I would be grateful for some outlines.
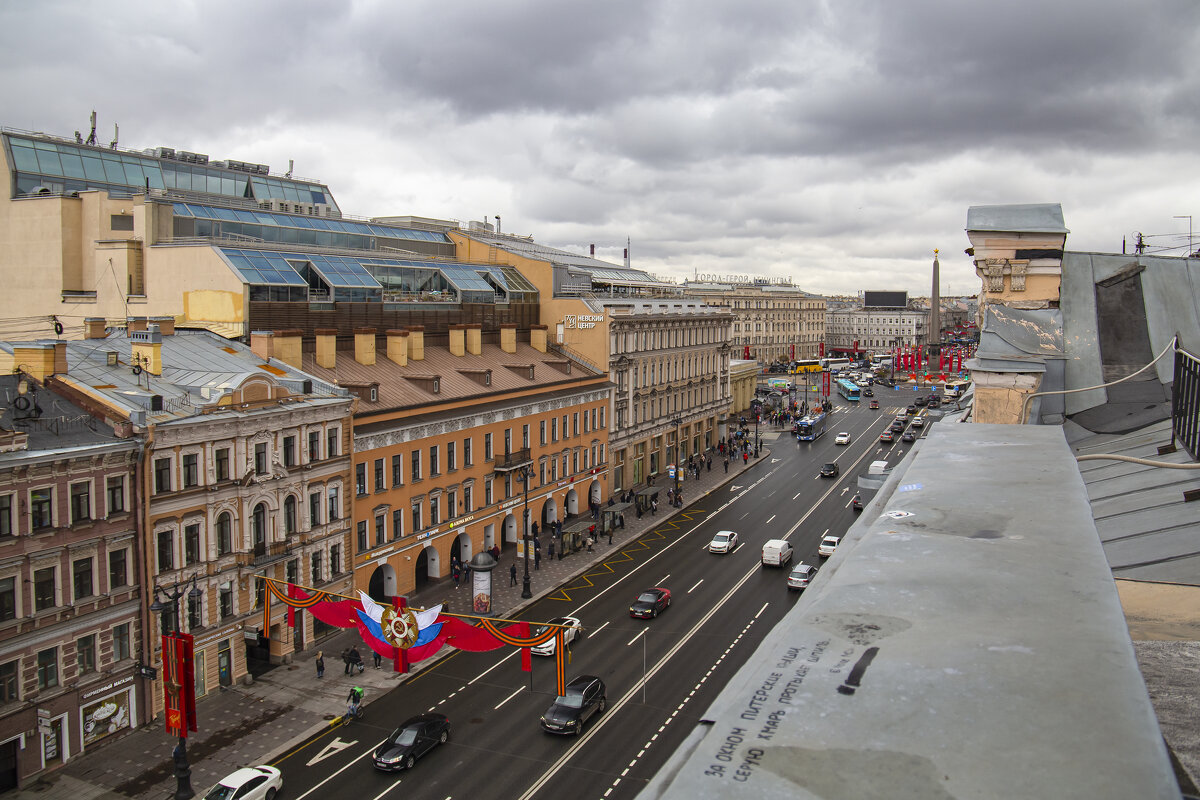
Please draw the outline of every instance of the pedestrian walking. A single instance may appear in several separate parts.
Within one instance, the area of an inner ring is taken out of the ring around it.
[[[534,566],[535,570],[540,570],[540,566],[541,556],[540,550],[535,549],[534,558]]]
[[[554,559],[555,550],[553,541],[551,541],[548,546],[548,556],[550,559]]]
[[[351,659],[349,654],[350,652],[348,647],[341,652],[341,657],[344,662],[344,674],[350,674]]]
[[[322,650],[316,654],[315,664],[317,676],[318,679],[324,678],[323,677],[325,666]]]
[[[656,499],[651,499],[651,506],[652,514],[656,514],[657,510],[658,504]]]
[[[452,577],[455,585],[455,589],[459,589],[461,577],[461,572],[460,568],[456,562],[452,567]]]
[[[748,463],[748,456],[749,458],[748,452],[743,451],[743,457],[744,465]]]
[[[517,583],[517,568],[515,563],[510,566],[510,586],[515,586]]]
[[[380,669],[381,665],[381,654],[378,652],[373,650],[373,669]]]
[[[712,460],[711,456],[709,456],[706,461],[706,471],[711,472]]]

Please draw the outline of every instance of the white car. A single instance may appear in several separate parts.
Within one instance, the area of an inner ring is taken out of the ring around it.
[[[830,536],[824,536],[818,548],[818,554],[823,557],[828,557],[833,555],[840,542],[840,537]]]
[[[203,796],[203,800],[231,800],[236,796],[237,800],[272,800],[282,788],[282,779],[280,770],[269,766],[242,767],[223,779],[213,787]]]
[[[851,435],[847,432],[839,432],[835,438],[835,445],[847,445],[851,443]]]
[[[731,531],[720,531],[714,537],[708,546],[709,551],[715,553],[727,553],[731,552],[737,547],[738,541],[738,533]]]
[[[817,567],[802,562],[795,565],[789,574],[787,580],[788,589],[802,590],[808,587],[812,579],[816,575],[818,571]]]
[[[543,633],[552,625],[559,625],[564,626],[563,633],[564,644],[569,645],[578,639],[582,632],[581,620],[574,617],[559,617],[549,621],[549,625],[541,625],[534,631],[535,635]],[[554,656],[556,651],[556,639],[552,638],[546,642],[531,648],[531,653],[542,656]]]

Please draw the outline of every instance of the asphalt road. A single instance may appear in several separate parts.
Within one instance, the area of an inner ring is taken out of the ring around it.
[[[567,680],[584,673],[600,676],[607,684],[608,710],[588,724],[579,738],[543,734],[538,719],[555,698],[554,659],[534,657],[532,674],[521,671],[519,652],[507,649],[484,653],[454,653],[367,706],[365,719],[317,735],[278,760],[289,800],[336,797],[376,800],[384,798],[632,798],[682,742],[719,691],[799,597],[785,588],[788,569],[761,566],[761,545],[769,538],[789,538],[795,549],[795,560],[821,564],[815,549],[825,534],[842,535],[855,518],[850,506],[856,478],[876,458],[896,463],[910,446],[880,444],[877,436],[903,408],[890,396],[880,398],[881,408],[838,406],[831,416],[825,436],[798,446],[786,430],[771,443],[772,457],[728,486],[676,514],[577,578],[522,611],[522,619],[543,620],[566,614],[581,617],[587,636],[572,647]],[[383,773],[372,768],[371,752],[404,718],[427,710],[447,714],[452,726],[450,742],[421,759],[411,772]],[[644,587],[670,588],[673,605],[654,620],[629,618],[628,605]],[[737,530],[741,541],[734,553],[710,554],[705,547],[717,530]],[[818,477],[821,464],[837,460],[842,472],[836,480]],[[853,434],[850,446],[833,445],[839,430]],[[775,437],[778,429],[762,428],[764,436]]]

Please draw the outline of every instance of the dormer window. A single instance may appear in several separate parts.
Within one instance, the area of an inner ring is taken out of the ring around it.
[[[432,391],[435,395],[440,393],[440,377],[435,377],[432,382]]]
[[[484,375],[484,386],[490,386],[492,381],[492,374],[490,369]]]
[[[531,364],[529,367],[529,380],[534,380],[535,376],[535,366]]]
[[[375,403],[378,399],[378,390],[376,386],[372,386],[370,389],[370,401]]]

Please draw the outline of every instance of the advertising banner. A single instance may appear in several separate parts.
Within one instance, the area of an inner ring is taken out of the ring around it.
[[[162,642],[163,685],[166,731],[169,735],[186,738],[188,731],[198,731],[195,708],[193,650],[193,637],[189,634],[177,632],[163,635]]]
[[[491,583],[492,574],[490,570],[472,570],[472,613],[486,615],[492,612]]]

